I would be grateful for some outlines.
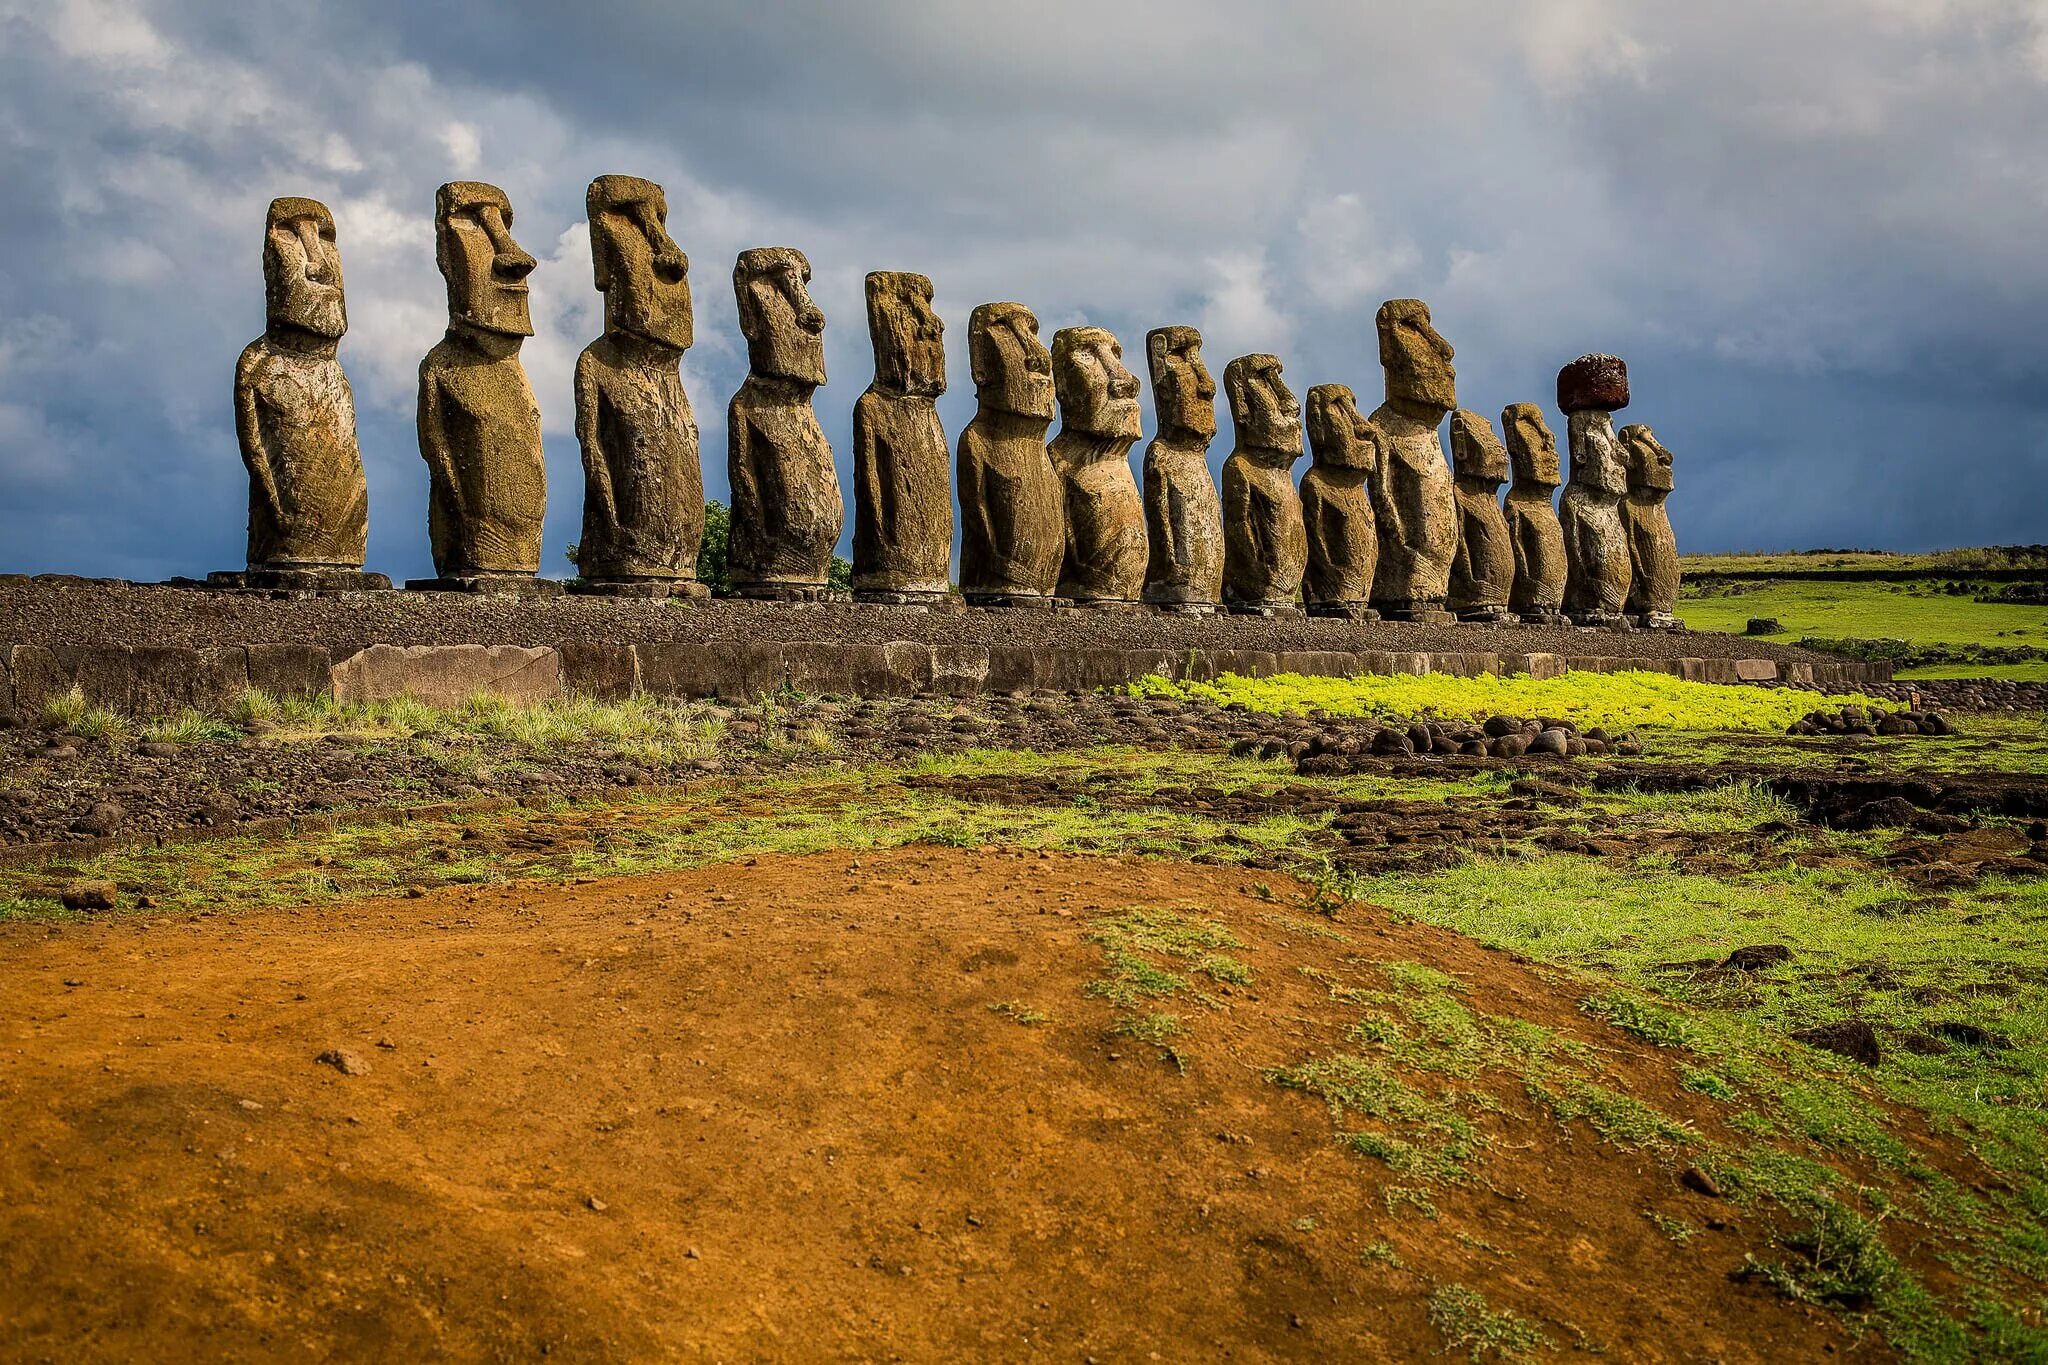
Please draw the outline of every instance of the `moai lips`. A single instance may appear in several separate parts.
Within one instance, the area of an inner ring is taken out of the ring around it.
[[[946,389],[943,325],[932,307],[932,282],[923,275],[901,272],[872,272],[865,277],[867,315],[874,356],[874,380],[854,406],[855,521],[853,583],[856,599],[901,604],[936,604],[946,599],[953,527],[948,446],[935,401]]]
[[[750,373],[728,407],[728,471],[732,500],[728,565],[735,594],[783,600],[817,599],[826,596],[832,553],[843,527],[843,505],[832,453],[812,406],[815,389],[825,381],[822,335],[825,319],[807,294],[811,268],[803,254],[791,247],[766,247],[740,252],[732,275],[742,331],[748,343]]]
[[[1568,569],[1564,611],[1576,625],[1623,627],[1631,580],[1629,539],[1619,505],[1627,490],[1625,467],[1610,412],[1626,404],[1629,396],[1625,363],[1610,355],[1596,354],[1581,357],[1561,369],[1558,379],[1559,406],[1567,412],[1571,474],[1559,509]]]
[[[1213,611],[1221,596],[1224,554],[1221,501],[1207,462],[1207,452],[1218,430],[1215,409],[1216,385],[1202,358],[1200,333],[1193,327],[1169,325],[1147,334],[1147,357],[1158,429],[1144,456],[1144,498],[1148,548],[1144,601],[1166,609],[1194,613]]]
[[[1618,435],[1625,454],[1628,490],[1621,506],[1628,534],[1631,554],[1631,581],[1626,612],[1651,629],[1674,629],[1680,624],[1674,614],[1680,583],[1679,557],[1665,502],[1674,486],[1671,452],[1660,444],[1649,426],[1640,424],[1623,427]]]
[[[1457,506],[1438,431],[1444,417],[1456,404],[1454,350],[1434,327],[1427,304],[1407,299],[1383,303],[1376,317],[1380,358],[1385,374],[1385,400],[1369,419],[1381,436],[1379,476],[1371,482],[1380,548],[1373,592],[1373,605],[1391,619],[1441,619],[1459,534]]]
[[[1302,594],[1309,613],[1372,621],[1379,615],[1369,605],[1378,556],[1376,517],[1367,483],[1379,464],[1379,435],[1358,409],[1354,392],[1343,384],[1321,384],[1308,389],[1305,423],[1313,462],[1301,480],[1300,495],[1307,539],[1307,559]]]
[[[1537,403],[1515,403],[1502,410],[1502,428],[1514,475],[1503,508],[1515,557],[1514,581],[1508,604],[1524,621],[1533,624],[1559,624],[1567,579],[1566,545],[1553,499],[1562,477],[1554,437]]]
[[[969,603],[994,606],[1052,605],[1065,550],[1065,522],[1061,481],[1044,442],[1055,409],[1050,352],[1039,340],[1037,317],[1021,303],[1001,302],[978,305],[969,319],[969,349],[978,409],[958,441],[957,473],[963,528],[961,588]]]
[[[667,205],[660,185],[634,177],[607,174],[591,181],[586,197],[596,284],[605,296],[605,333],[582,352],[575,370],[576,424],[586,476],[583,527],[578,564],[588,590],[641,595],[704,595],[695,573],[704,517],[698,430],[678,367],[694,336],[687,258],[666,231]]]
[[[1058,594],[1080,605],[1109,607],[1136,603],[1143,589],[1148,547],[1143,505],[1128,462],[1128,452],[1141,433],[1138,380],[1123,364],[1120,344],[1112,333],[1100,327],[1074,327],[1056,332],[1051,350],[1053,377],[1062,426],[1050,445],[1049,456],[1063,483],[1066,536]]]
[[[1499,500],[1499,488],[1509,477],[1509,457],[1484,416],[1475,412],[1459,409],[1451,418],[1451,444],[1460,532],[1459,545],[1454,560],[1447,606],[1464,620],[1506,621],[1514,574],[1514,553],[1508,528]]]
[[[1225,541],[1224,600],[1233,612],[1279,614],[1294,612],[1307,560],[1307,543],[1301,502],[1290,471],[1303,452],[1300,406],[1282,379],[1282,364],[1275,355],[1256,354],[1235,358],[1226,367],[1224,386],[1232,414],[1237,444],[1223,466],[1222,489]]]

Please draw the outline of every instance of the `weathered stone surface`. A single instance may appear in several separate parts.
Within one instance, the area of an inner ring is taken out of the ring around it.
[[[225,711],[249,686],[246,651],[239,647],[201,649],[167,646],[104,645],[57,648],[49,652],[54,676],[43,700],[76,687],[89,702],[132,716],[163,716],[188,708],[217,714]]]
[[[1223,466],[1222,489],[1225,540],[1224,601],[1235,609],[1293,610],[1306,568],[1308,547],[1301,502],[1290,471],[1303,452],[1300,405],[1282,378],[1282,362],[1270,353],[1237,357],[1226,366],[1225,389],[1233,419],[1235,447]]]
[[[1558,408],[1569,416],[1580,411],[1601,411],[1611,413],[1626,407],[1630,399],[1626,364],[1618,357],[1605,354],[1587,354],[1569,363],[1559,371],[1557,386]]]
[[[896,601],[936,600],[947,592],[953,525],[948,445],[935,400],[947,389],[942,324],[932,307],[932,283],[922,274],[874,271],[866,276],[866,305],[875,365],[874,381],[857,402],[853,414],[855,505],[853,585],[856,596]]]
[[[360,569],[365,559],[368,502],[350,385],[336,355],[346,328],[345,298],[333,217],[324,203],[304,198],[278,198],[268,207],[263,254],[267,316],[265,333],[243,350],[236,366],[233,397],[238,441],[251,481],[248,529],[248,565],[253,569]]]
[[[511,238],[512,209],[502,189],[477,182],[450,182],[437,192],[437,261],[446,283],[449,315],[448,333],[421,362],[418,410],[418,443],[430,474],[429,527],[437,573],[446,580],[493,574],[531,575],[539,568],[546,493],[539,411],[518,356],[523,339],[532,334],[526,280],[536,262]]]
[[[1625,465],[1608,410],[1581,407],[1569,412],[1568,427],[1571,468],[1559,512],[1568,568],[1564,611],[1581,626],[1621,624],[1631,582],[1629,541],[1619,507],[1627,490]],[[1612,357],[1585,357],[1567,367],[1558,380],[1561,394],[1568,390],[1578,396],[1614,392]],[[1585,378],[1566,379],[1576,369],[1590,371],[1601,383]]]
[[[1497,620],[1506,618],[1514,577],[1514,549],[1498,491],[1510,475],[1508,455],[1486,418],[1476,412],[1458,409],[1451,418],[1451,445],[1460,533],[1446,605],[1464,619]]]
[[[316,699],[330,696],[332,689],[332,652],[325,647],[269,644],[254,644],[247,647],[247,685],[272,697]]]
[[[1679,557],[1665,502],[1674,486],[1672,456],[1647,425],[1635,424],[1622,428],[1619,434],[1626,462],[1628,491],[1622,504],[1622,516],[1629,538],[1631,557],[1631,584],[1625,610],[1655,629],[1676,626],[1675,608],[1680,585]]]
[[[574,379],[577,431],[585,472],[585,500],[578,564],[581,576],[597,584],[648,579],[673,585],[694,583],[704,515],[698,428],[678,368],[694,337],[687,257],[666,232],[666,195],[658,184],[634,177],[607,174],[592,181],[585,196],[596,285],[605,296],[605,331],[578,358]]]
[[[1378,533],[1368,480],[1379,464],[1379,435],[1358,409],[1354,392],[1341,383],[1311,386],[1307,394],[1306,424],[1312,464],[1299,485],[1308,548],[1302,595],[1312,614],[1341,609],[1367,620],[1378,555]]]
[[[1058,595],[1082,605],[1137,602],[1144,586],[1148,547],[1144,509],[1127,457],[1141,433],[1138,379],[1123,364],[1120,342],[1108,329],[1090,326],[1063,329],[1055,334],[1051,351],[1055,391],[1062,425],[1049,446],[1049,455],[1063,485],[1066,533]]]
[[[999,302],[976,306],[969,322],[969,352],[977,393],[977,412],[958,440],[958,488],[963,524],[961,590],[969,601],[998,606],[1020,600],[1051,598],[1056,589],[1066,544],[1062,484],[1044,440],[1055,410],[1050,351],[1039,341],[1037,317],[1021,303]]]
[[[1567,564],[1563,534],[1553,499],[1560,481],[1560,463],[1553,435],[1537,403],[1516,403],[1502,410],[1502,425],[1514,476],[1505,501],[1504,514],[1514,552],[1514,578],[1509,600],[1510,608],[1528,620],[1549,621],[1562,610],[1567,580]]]
[[[728,408],[728,471],[732,502],[728,570],[736,594],[774,596],[823,594],[833,552],[843,526],[843,505],[832,453],[812,406],[814,390],[825,382],[822,314],[809,297],[810,266],[802,253],[792,248],[770,247],[743,251],[737,259],[733,276],[742,330],[748,342],[750,373]]]
[[[1451,476],[1446,466],[1438,428],[1456,403],[1454,349],[1434,329],[1426,303],[1404,298],[1384,303],[1376,316],[1380,358],[1385,374],[1385,401],[1369,418],[1381,436],[1378,473],[1371,481],[1380,547],[1371,600],[1383,614],[1398,619],[1443,609],[1458,543],[1458,513]]]
[[[633,645],[640,689],[651,695],[684,698],[716,697],[731,700],[748,700],[784,687],[783,645],[772,643],[668,643]]]
[[[563,688],[556,649],[474,645],[414,646],[373,645],[336,662],[331,669],[334,699],[347,704],[383,701],[407,695],[432,706],[451,707],[459,705],[469,696],[480,693],[518,702],[534,702],[561,697]]]
[[[1201,333],[1191,326],[1168,326],[1147,333],[1147,353],[1158,431],[1145,450],[1143,465],[1148,554],[1143,600],[1178,610],[1211,611],[1221,599],[1224,552],[1221,500],[1207,463],[1207,452],[1218,430],[1215,409],[1216,385],[1201,356]]]
[[[887,645],[789,642],[781,647],[785,686],[804,693],[869,697],[896,697],[912,695],[919,689],[914,657],[891,655]],[[897,665],[910,663],[913,667],[904,671]]]
[[[566,641],[557,646],[562,691],[566,694],[606,701],[621,701],[638,690],[636,658],[630,646],[588,641]]]

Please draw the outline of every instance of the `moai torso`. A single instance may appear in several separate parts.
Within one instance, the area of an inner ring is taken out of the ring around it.
[[[418,415],[419,444],[430,473],[429,525],[437,571],[443,579],[481,575],[532,575],[539,567],[546,493],[539,410],[519,359],[520,345],[532,333],[525,282],[535,263],[510,237],[511,206],[501,190],[476,182],[450,182],[437,195],[437,257],[449,291],[449,332],[421,364]]]
[[[1455,403],[1454,350],[1433,328],[1427,306],[1417,300],[1392,300],[1382,306],[1377,319],[1381,361],[1386,373],[1386,400],[1369,418],[1381,438],[1377,477],[1372,482],[1380,548],[1372,598],[1376,606],[1393,614],[1441,609],[1447,594],[1459,537],[1458,508],[1437,428]]]
[[[875,271],[866,278],[868,317],[875,358],[875,380],[857,402],[853,414],[855,501],[853,584],[857,595],[936,600],[947,592],[953,525],[947,441],[935,400],[946,388],[942,325],[931,306],[932,282],[922,275]]]
[[[1200,355],[1200,333],[1189,326],[1154,329],[1147,337],[1147,352],[1157,415],[1157,435],[1148,445],[1143,459],[1147,560],[1143,598],[1156,605],[1198,610],[1215,607],[1221,596],[1224,553],[1221,502],[1206,457],[1216,432],[1215,385]]]
[[[1307,426],[1313,463],[1301,480],[1300,493],[1306,536],[1306,564],[1302,594],[1309,607],[1365,608],[1371,597],[1378,556],[1376,517],[1367,482],[1378,463],[1378,435],[1358,410],[1352,389],[1342,384],[1312,386],[1308,393]]]
[[[1679,557],[1666,503],[1673,486],[1671,453],[1662,446],[1648,426],[1639,424],[1623,427],[1619,434],[1628,467],[1628,491],[1621,506],[1631,548],[1631,581],[1626,610],[1653,625],[1672,625],[1680,584]]]
[[[963,522],[961,589],[971,599],[1051,599],[1057,585],[1066,543],[1062,482],[1051,461],[1044,438],[1054,413],[1049,351],[1038,341],[1036,317],[1020,303],[978,305],[971,316],[969,346],[978,400],[976,415],[962,433],[958,445],[958,483]]]
[[[1455,483],[1454,494],[1459,516],[1459,539],[1450,579],[1447,607],[1464,615],[1505,616],[1513,584],[1514,553],[1498,490],[1509,474],[1507,454],[1483,415],[1462,409],[1452,416],[1452,448]]]
[[[601,176],[591,183],[586,197],[596,281],[606,300],[606,333],[582,352],[575,370],[576,424],[585,472],[585,496],[578,566],[583,578],[600,582],[647,580],[694,582],[704,519],[698,428],[680,376],[680,360],[694,339],[687,259],[666,232],[666,195],[655,183],[626,176]]]
[[[1234,607],[1263,610],[1294,608],[1307,562],[1307,541],[1302,506],[1290,469],[1301,456],[1302,441],[1299,404],[1282,380],[1280,360],[1269,354],[1235,358],[1226,368],[1225,385],[1232,412],[1237,444],[1221,471],[1225,538],[1224,601]]]
[[[359,451],[351,388],[335,353],[346,326],[341,273],[332,217],[324,205],[309,199],[282,198],[273,202],[267,215],[264,256],[268,323],[265,334],[244,349],[235,367],[234,402],[239,445],[251,478],[247,556],[250,567],[361,568],[367,537],[367,488]]]
[[[832,453],[812,406],[814,392],[825,380],[822,343],[823,316],[808,297],[809,265],[802,253],[789,248],[757,248],[740,254],[733,274],[742,327],[748,341],[751,372],[728,407],[728,473],[732,499],[728,563],[733,589],[740,593],[812,595],[824,591],[843,522],[843,505]]]
[[[1135,603],[1143,589],[1148,547],[1143,505],[1128,462],[1128,452],[1141,433],[1137,378],[1123,365],[1120,345],[1114,335],[1103,328],[1077,327],[1056,332],[1051,352],[1055,389],[1062,425],[1049,447],[1049,455],[1063,482],[1066,537],[1057,595],[1085,604]]]
[[[1503,510],[1515,557],[1514,580],[1508,605],[1520,614],[1543,617],[1561,610],[1567,580],[1564,538],[1554,500],[1561,473],[1553,436],[1536,403],[1520,403],[1503,410],[1502,423],[1514,475]]]
[[[1626,492],[1625,467],[1610,415],[1628,402],[1626,371],[1620,360],[1610,356],[1586,356],[1566,367],[1559,376],[1559,406],[1568,413],[1569,478],[1559,510],[1568,568],[1564,611],[1580,624],[1609,625],[1621,623],[1631,584],[1630,548],[1619,504]]]

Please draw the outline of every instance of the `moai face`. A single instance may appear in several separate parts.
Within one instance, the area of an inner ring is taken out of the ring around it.
[[[1255,354],[1232,359],[1226,367],[1225,386],[1239,447],[1272,451],[1299,457],[1302,435],[1299,403],[1282,379],[1282,364],[1275,355]]]
[[[1147,336],[1147,354],[1159,432],[1207,443],[1215,438],[1218,426],[1215,408],[1216,385],[1202,358],[1200,332],[1191,326],[1171,326],[1151,330]]]
[[[743,251],[737,259],[733,276],[742,332],[748,343],[750,366],[756,375],[789,379],[816,386],[826,382],[822,336],[825,320],[806,290],[812,273],[805,255],[794,248],[766,247]]]
[[[1056,395],[1064,429],[1105,437],[1137,439],[1141,430],[1138,379],[1123,365],[1120,343],[1108,329],[1088,326],[1063,329],[1055,333],[1051,356]]]
[[[667,206],[663,189],[656,183],[631,176],[605,175],[591,181],[586,198],[596,287],[606,296],[606,332],[631,335],[678,351],[693,345],[693,309],[688,277],[688,259],[666,231]]]
[[[1538,404],[1525,402],[1513,404],[1502,410],[1502,424],[1507,450],[1512,460],[1513,478],[1517,484],[1554,488],[1561,482],[1561,464],[1554,437]]]
[[[1323,384],[1311,387],[1307,394],[1306,423],[1313,465],[1317,467],[1350,470],[1370,470],[1376,466],[1378,450],[1377,434],[1367,418],[1359,411],[1355,394],[1347,385]]]
[[[1619,435],[1627,462],[1627,480],[1631,490],[1670,492],[1674,486],[1672,453],[1657,440],[1649,425],[1635,424],[1620,429]]]
[[[511,237],[512,210],[507,197],[500,188],[479,182],[451,182],[440,187],[436,203],[437,262],[446,282],[450,320],[506,336],[533,335],[526,279],[537,263]]]
[[[866,277],[866,305],[875,363],[875,382],[881,387],[910,395],[934,397],[944,393],[946,384],[943,324],[932,308],[932,283],[927,276],[904,272],[870,272]]]
[[[1504,482],[1509,476],[1509,463],[1506,451],[1487,420],[1480,414],[1467,410],[1457,410],[1451,420],[1451,446],[1454,472],[1458,478],[1493,484]]]
[[[1406,299],[1385,302],[1376,316],[1380,361],[1385,370],[1387,402],[1442,413],[1456,407],[1454,351],[1451,345],[1435,331],[1427,305],[1420,300]]]
[[[1050,421],[1055,413],[1050,351],[1038,340],[1038,322],[1033,312],[1020,303],[1002,302],[977,305],[970,317],[969,345],[972,374],[980,402],[991,409]]]
[[[346,312],[341,267],[332,215],[324,204],[308,198],[286,197],[273,200],[267,214],[263,260],[265,278],[267,319],[269,326],[294,328],[323,338],[338,339],[346,333]]]

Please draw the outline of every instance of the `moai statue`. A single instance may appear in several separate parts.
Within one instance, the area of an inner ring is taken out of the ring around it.
[[[1460,533],[1446,604],[1461,620],[1498,623],[1510,620],[1509,604],[1514,578],[1514,555],[1508,528],[1501,508],[1499,490],[1510,474],[1508,455],[1486,418],[1476,412],[1458,409],[1451,418],[1451,445]]]
[[[540,563],[546,488],[539,409],[519,359],[520,345],[532,334],[526,278],[537,263],[511,237],[512,209],[502,189],[478,182],[450,182],[437,191],[437,262],[446,282],[449,316],[447,334],[421,362],[417,434],[431,484],[429,527],[438,578],[407,583],[412,588],[505,592],[529,595],[558,592],[560,584],[534,578]]]
[[[1354,391],[1342,384],[1321,384],[1308,389],[1305,424],[1313,463],[1301,480],[1300,494],[1307,537],[1307,556],[1303,593],[1308,614],[1367,621],[1380,619],[1369,604],[1378,556],[1376,518],[1367,479],[1376,475],[1379,458],[1379,435],[1358,409]]]
[[[1508,604],[1525,624],[1560,625],[1567,623],[1562,611],[1567,575],[1564,537],[1553,501],[1560,481],[1560,464],[1553,435],[1538,404],[1524,402],[1510,405],[1502,412],[1502,426],[1514,476],[1505,500],[1504,513],[1514,551],[1514,580]]]
[[[874,271],[866,276],[866,306],[875,364],[874,380],[856,403],[853,416],[855,503],[853,586],[856,600],[904,605],[946,604],[953,528],[948,446],[935,401],[946,389],[943,325],[932,308],[932,283],[925,275]]]
[[[1282,363],[1270,353],[1237,357],[1226,366],[1225,389],[1233,418],[1235,445],[1222,470],[1225,547],[1223,596],[1228,609],[1239,614],[1289,615],[1298,613],[1297,598],[1307,563],[1307,541],[1301,502],[1290,471],[1303,452],[1299,402],[1282,380]]]
[[[1109,609],[1134,606],[1142,593],[1147,563],[1147,534],[1143,504],[1128,462],[1128,452],[1141,434],[1138,379],[1123,365],[1120,343],[1106,328],[1083,326],[1056,331],[1050,353],[1061,427],[1049,445],[1050,457],[1063,482],[1066,538],[1058,595],[1079,605]]]
[[[1416,299],[1386,301],[1377,314],[1380,360],[1385,372],[1385,401],[1369,418],[1381,437],[1378,476],[1371,481],[1379,541],[1379,555],[1372,596],[1374,606],[1388,619],[1447,623],[1455,619],[1444,607],[1459,539],[1458,508],[1438,432],[1445,415],[1455,407],[1454,348],[1434,330],[1427,305]]]
[[[247,570],[209,575],[212,586],[329,591],[389,587],[388,578],[362,572],[367,534],[367,488],[358,446],[351,387],[337,358],[338,342],[347,329],[343,282],[332,214],[313,199],[290,197],[273,200],[267,213],[263,253],[266,305],[266,333],[245,348],[236,365],[233,399],[239,445],[250,476]]]
[[[1066,543],[1061,479],[1052,464],[1044,437],[1055,411],[1050,352],[1039,340],[1036,316],[1021,303],[1001,302],[976,306],[969,322],[969,351],[978,409],[958,440],[958,489],[963,522],[961,590],[971,606],[1052,607]]]
[[[1622,505],[1623,521],[1628,533],[1631,555],[1631,583],[1625,611],[1640,625],[1652,629],[1681,629],[1682,624],[1674,614],[1680,583],[1679,558],[1665,502],[1674,485],[1672,453],[1659,442],[1648,425],[1636,424],[1623,427],[1618,434],[1626,459],[1628,492]]]
[[[695,571],[704,522],[698,429],[680,376],[681,357],[694,340],[687,257],[666,232],[666,197],[659,184],[633,177],[607,174],[590,182],[586,199],[596,286],[605,296],[605,333],[582,352],[575,369],[576,426],[586,475],[583,526],[577,563],[585,592],[653,597],[706,595]]]
[[[732,589],[736,595],[786,601],[824,600],[832,556],[843,526],[843,505],[832,453],[812,406],[814,390],[826,381],[822,335],[825,319],[808,295],[810,267],[803,253],[790,247],[764,247],[740,252],[733,275],[742,332],[748,343],[750,373],[728,407],[728,474],[732,500],[728,560]]]
[[[1575,625],[1623,628],[1632,577],[1629,542],[1619,505],[1627,491],[1626,468],[1610,416],[1629,401],[1626,366],[1617,356],[1587,354],[1565,366],[1558,375],[1558,405],[1568,416],[1569,480],[1561,501],[1560,520],[1568,566],[1564,611]]]
[[[1221,504],[1206,454],[1218,430],[1214,405],[1216,386],[1202,358],[1200,333],[1191,326],[1168,326],[1147,333],[1147,353],[1158,431],[1145,450],[1143,467],[1148,556],[1143,600],[1166,611],[1194,614],[1213,613],[1221,596],[1224,550]]]

